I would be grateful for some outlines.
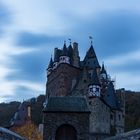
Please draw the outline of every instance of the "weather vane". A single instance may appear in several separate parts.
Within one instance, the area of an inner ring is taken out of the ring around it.
[[[89,38],[92,46],[93,41],[93,37],[91,36],[89,36]]]

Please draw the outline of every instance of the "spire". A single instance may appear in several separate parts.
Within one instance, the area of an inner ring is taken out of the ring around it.
[[[48,69],[51,68],[53,68],[53,64],[52,55],[49,63],[48,68]]]
[[[64,41],[63,51],[62,54],[63,56],[67,56],[68,55],[68,51],[66,45],[66,41]]]
[[[58,62],[59,60],[59,58],[62,52],[60,49],[56,48],[54,50],[54,62]]]
[[[78,67],[80,66],[80,60],[78,47],[78,43],[74,42],[73,45],[73,66]]]
[[[96,70],[93,70],[93,73],[91,78],[90,85],[96,85],[100,86],[100,82],[98,77],[97,72]]]
[[[102,63],[101,73],[102,75],[102,73],[107,74],[106,69],[105,71],[104,63]]]
[[[89,68],[93,68],[91,69],[96,68],[100,68],[100,66],[98,60],[96,56],[96,54],[92,45],[92,41],[91,44],[91,45],[89,49],[86,54],[85,58],[84,59],[84,65],[88,67]]]
[[[97,58],[93,47],[91,44],[91,46],[87,52],[85,58],[86,59],[93,58]]]
[[[115,109],[117,108],[117,101],[115,93],[115,89],[112,81],[110,81],[107,88],[107,93],[104,98],[104,99],[108,105]]]
[[[70,58],[70,62],[72,65],[73,59],[73,49],[71,43],[71,39],[69,39],[70,43],[70,45],[68,47],[68,55]]]
[[[69,39],[70,43],[70,45],[68,47],[68,53],[69,57],[72,57],[73,53],[73,49],[71,43],[71,39]]]

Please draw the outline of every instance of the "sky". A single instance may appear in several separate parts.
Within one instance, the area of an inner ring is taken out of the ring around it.
[[[74,1],[58,0],[0,0],[0,102],[7,102],[15,100],[22,101],[32,97],[36,97],[40,94],[45,94],[46,74],[46,69],[50,58],[53,54],[53,50],[55,47],[62,48],[65,39],[69,46],[69,37],[74,42],[78,42],[81,61],[84,57],[86,52],[90,46],[89,36],[93,36],[93,45],[100,64],[104,63],[108,73],[111,75],[112,79],[116,79],[115,86],[117,88],[124,88],[128,90],[140,91],[140,0],[112,0],[114,1],[106,0],[80,0]]]

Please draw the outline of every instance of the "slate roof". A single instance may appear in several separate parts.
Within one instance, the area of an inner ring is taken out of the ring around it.
[[[89,68],[100,68],[100,66],[97,58],[93,47],[91,44],[91,46],[87,52],[85,57],[84,60],[84,66],[88,67]]]
[[[118,102],[117,98],[115,94],[116,94],[115,91],[114,86],[112,81],[110,81],[110,82],[107,89],[107,94],[104,98],[105,102],[113,109],[118,109],[119,108],[118,103]]]
[[[100,71],[101,75],[103,73],[107,75],[107,73],[105,69],[104,64],[102,64],[101,73]]]
[[[43,111],[46,112],[90,112],[88,107],[86,99],[83,97],[73,97],[67,96],[69,97],[50,97],[46,106]]]
[[[52,57],[51,57],[48,67],[49,68],[53,68],[53,62]]]
[[[66,46],[66,42],[64,42],[64,44],[62,54],[63,56],[67,56],[68,54],[68,50]]]
[[[99,85],[100,86],[101,85],[98,77],[96,69],[94,69],[93,72],[90,83],[92,85]]]

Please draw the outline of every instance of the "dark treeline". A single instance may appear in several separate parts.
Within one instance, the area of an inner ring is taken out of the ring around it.
[[[139,110],[140,104],[140,93],[136,92],[128,91],[126,91],[126,109],[125,126],[125,131],[134,130],[132,129],[140,128],[140,108]],[[15,101],[14,102],[6,103],[1,103],[0,106],[0,126],[7,127],[10,125],[10,120],[13,116],[16,111],[17,110],[20,103]],[[42,114],[43,104],[45,100],[45,96],[43,95],[41,95],[36,98],[33,98],[31,101],[31,106],[32,110],[31,111],[32,117],[32,121],[36,124],[42,123],[42,119],[43,113]]]

